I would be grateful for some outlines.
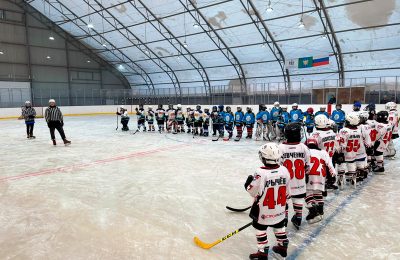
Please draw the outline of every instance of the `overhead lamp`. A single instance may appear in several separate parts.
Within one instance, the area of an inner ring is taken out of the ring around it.
[[[3,55],[4,53],[4,51],[2,50],[0,50],[0,55]]]
[[[263,48],[267,47],[267,44],[265,43],[263,43],[261,47]]]
[[[48,36],[50,37],[48,39],[53,41],[54,40],[56,39],[52,36]]]
[[[91,22],[87,24],[87,26],[89,29],[93,29],[94,27],[94,26]]]
[[[188,47],[188,43],[187,45],[186,40],[183,44],[183,45],[186,49]]]
[[[148,52],[147,48],[144,52],[147,54],[149,54],[149,50]]]
[[[102,45],[103,47],[107,47],[106,43],[103,43]]]
[[[302,17],[299,23],[298,28],[304,28],[305,26],[303,20],[303,19]]]
[[[193,24],[193,28],[198,29],[200,26],[197,22]]]
[[[88,63],[91,63],[91,61],[89,60],[85,61]]]
[[[46,59],[51,59],[51,56],[46,56]]]
[[[327,39],[327,33],[323,33],[322,38]]]
[[[271,1],[269,1],[268,6],[266,10],[266,11],[270,13],[271,11],[272,13],[273,9],[271,5]]]
[[[119,70],[124,70],[125,69],[123,65],[121,63],[118,67]]]

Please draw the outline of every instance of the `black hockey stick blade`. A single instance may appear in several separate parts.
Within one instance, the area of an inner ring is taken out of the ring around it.
[[[227,209],[234,212],[242,212],[246,211],[252,207],[250,206],[245,208],[239,209],[233,208],[229,206],[226,206]]]

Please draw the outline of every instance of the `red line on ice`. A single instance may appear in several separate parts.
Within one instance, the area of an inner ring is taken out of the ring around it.
[[[84,168],[95,165],[99,165],[117,161],[122,160],[150,155],[160,152],[172,150],[181,148],[190,144],[181,144],[179,145],[170,146],[147,151],[137,152],[122,156],[114,157],[93,161],[93,162],[77,164],[66,166],[42,170],[34,172],[13,176],[3,177],[5,178],[0,178],[0,182],[10,181],[15,180],[32,177],[56,173],[79,168]]]

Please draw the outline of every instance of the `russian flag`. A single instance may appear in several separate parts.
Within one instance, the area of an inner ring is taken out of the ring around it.
[[[329,56],[327,57],[317,58],[313,59],[313,63],[312,66],[315,67],[320,66],[329,65]]]

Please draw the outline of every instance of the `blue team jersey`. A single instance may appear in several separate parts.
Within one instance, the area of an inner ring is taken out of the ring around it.
[[[224,115],[224,120],[225,124],[233,124],[234,120],[234,114],[233,116],[232,112],[225,112]]]
[[[219,124],[223,124],[225,120],[225,113],[224,111],[220,111],[219,113],[218,111],[218,116],[217,121]]]
[[[313,128],[315,123],[314,120],[314,115],[312,114],[306,114],[305,125],[306,123],[307,128]]]
[[[280,113],[281,113],[281,108],[279,108],[273,107],[271,110],[270,115],[270,119],[273,121],[278,121]]]
[[[335,110],[332,112],[331,119],[332,120],[337,124],[343,124],[345,120],[345,112],[341,110]]]
[[[261,120],[263,124],[267,124],[270,119],[270,115],[268,111],[261,111],[257,113],[256,118],[257,122],[259,120]]]
[[[246,125],[253,125],[255,122],[255,116],[253,112],[249,113],[247,112],[244,117],[244,118]]]
[[[302,122],[304,117],[303,112],[299,109],[295,109],[297,110],[291,110],[290,113],[290,122],[295,123]]]
[[[244,119],[244,113],[240,111],[239,113],[239,111],[235,113],[235,123],[238,127],[239,126],[243,123]]]
[[[315,114],[315,116],[321,115],[325,115],[329,120],[329,114],[327,112],[317,111]]]

